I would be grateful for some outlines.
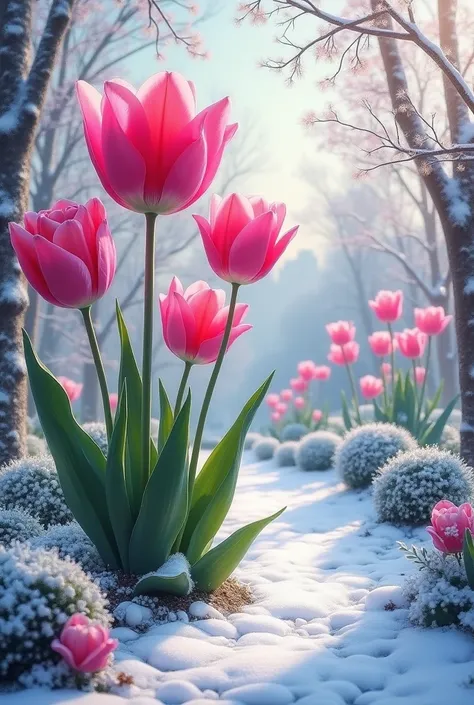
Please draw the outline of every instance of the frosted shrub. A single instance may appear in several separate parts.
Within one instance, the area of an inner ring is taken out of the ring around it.
[[[276,449],[274,457],[275,457],[276,463],[279,467],[288,467],[296,465],[296,461],[295,457],[298,444],[296,441],[287,441],[283,443]]]
[[[37,664],[42,664],[49,661],[58,662],[61,658],[51,650],[51,640],[59,634],[64,624],[73,613],[80,612],[104,625],[109,624],[109,617],[105,607],[105,600],[99,589],[77,564],[71,561],[60,559],[54,551],[34,549],[27,544],[16,543],[9,549],[0,546],[0,680],[14,680]]]
[[[454,555],[444,555],[436,551],[424,551],[423,556],[423,564],[421,569],[408,577],[403,587],[404,593],[410,604],[409,613],[410,620],[415,624],[424,627],[441,627],[453,625],[465,627],[474,633],[474,591],[469,588],[464,565],[458,561]]]
[[[455,454],[459,454],[460,452],[461,439],[460,438],[460,431],[454,426],[450,425],[446,425],[441,436],[439,446],[443,449],[451,452]]]
[[[301,438],[309,433],[309,429],[306,425],[299,423],[291,423],[286,425],[283,429],[281,433],[281,439],[283,442],[288,441],[299,441]]]
[[[296,453],[296,464],[301,470],[308,471],[320,471],[330,469],[333,464],[334,457],[336,450],[341,442],[340,437],[336,434],[329,431],[316,431],[305,436],[299,443]]]
[[[441,451],[433,447],[427,447],[400,454],[387,462],[374,479],[374,501],[379,521],[400,524],[418,525],[429,521],[433,507],[439,500],[446,499],[458,505],[471,500],[474,488],[471,472],[461,459],[446,451]]]
[[[47,451],[47,449],[45,441],[37,436],[32,434],[29,434],[26,441],[27,453],[28,456],[35,456],[44,455]]]
[[[257,441],[253,447],[253,450],[258,460],[264,461],[273,458],[275,452],[279,445],[279,441],[277,439],[270,437],[263,437],[262,439]]]
[[[408,431],[393,424],[375,423],[355,428],[346,435],[336,454],[335,465],[341,477],[349,487],[355,489],[369,486],[377,472],[385,463],[399,452],[417,449],[417,443]]]
[[[248,432],[246,438],[245,437],[244,448],[245,450],[249,450],[253,448],[257,441],[261,440],[263,438],[261,434],[254,432]]]
[[[40,536],[44,530],[37,520],[29,514],[20,510],[14,509],[4,509],[0,511],[0,545],[7,546],[16,541],[24,542]]]
[[[330,416],[327,421],[327,429],[335,433],[340,436],[344,436],[346,432],[346,428],[342,417],[336,416]]]
[[[0,505],[7,509],[20,509],[32,515],[45,527],[55,524],[64,524],[72,521],[73,517],[65,501],[53,460],[50,456],[29,457],[12,462],[0,470]]]
[[[50,527],[45,533],[32,541],[31,542],[32,547],[36,548],[49,549],[57,548],[58,554],[60,558],[64,558],[69,557],[81,566],[83,570],[89,573],[97,573],[105,570],[105,566],[97,550],[92,542],[76,521],[65,525],[59,525]]]
[[[84,424],[83,423],[83,428],[86,433],[92,438],[99,447],[104,454],[107,455],[108,446],[106,426],[100,422],[89,422]]]

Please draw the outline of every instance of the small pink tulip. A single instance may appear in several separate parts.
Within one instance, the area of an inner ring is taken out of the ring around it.
[[[159,296],[164,341],[172,353],[181,359],[196,364],[207,364],[215,362],[223,339],[229,308],[225,304],[225,291],[212,289],[203,281],[197,281],[184,291],[178,278],[174,277],[170,285],[168,294]],[[236,304],[231,333],[227,350],[238,337],[252,327],[241,323],[248,309],[247,304]]]
[[[397,340],[400,351],[402,355],[413,360],[420,357],[424,354],[427,340],[427,336],[417,328],[412,329],[406,329],[401,333],[397,333]]]
[[[392,355],[392,339],[388,331],[378,331],[369,336],[369,344],[374,355],[381,357]],[[394,343],[393,348],[396,349],[397,345],[396,338],[393,342]]]
[[[281,415],[281,416],[285,415],[288,409],[288,405],[286,403],[280,402],[276,405],[275,410],[275,411]]]
[[[104,82],[104,96],[83,80],[77,82],[77,93],[83,117],[86,142],[92,162],[104,188],[115,201],[125,208],[142,213],[172,214],[185,209],[201,197],[210,186],[220,164],[225,147],[236,132],[237,125],[228,125],[230,102],[226,97],[197,114],[194,85],[175,72],[162,72],[152,76],[136,91],[130,84],[118,79]]]
[[[110,654],[118,647],[118,640],[110,638],[108,628],[90,621],[85,615],[77,613],[70,618],[66,623],[59,638],[52,641],[51,648],[60,655],[71,668],[81,673],[92,673],[100,671],[107,667]]]
[[[387,323],[395,322],[401,317],[403,305],[403,293],[401,290],[391,291],[382,290],[377,293],[375,300],[369,300],[369,305],[372,309],[380,321]]]
[[[268,394],[266,398],[266,403],[271,409],[275,408],[278,404],[280,400],[280,398],[278,394]]]
[[[416,384],[421,385],[423,384],[426,376],[426,369],[423,367],[416,366],[414,371]]]
[[[296,397],[293,402],[295,407],[297,410],[301,410],[305,408],[306,402],[304,398],[300,396],[301,397]]]
[[[93,198],[84,205],[65,200],[57,201],[51,209],[25,213],[23,227],[15,223],[9,224],[11,242],[26,278],[34,289],[48,302],[63,308],[85,308],[104,295],[113,281],[116,265],[116,250],[107,222],[105,208],[99,199]]]
[[[300,377],[296,378],[292,378],[290,381],[290,385],[293,391],[299,393],[306,391],[308,387],[308,382],[304,379]]]
[[[333,344],[341,346],[349,343],[354,340],[356,331],[354,324],[348,321],[340,321],[332,323],[326,325],[326,329],[330,337]]]
[[[112,412],[115,412],[117,408],[118,404],[118,394],[116,393],[110,393],[109,396],[109,401],[110,407]]]
[[[432,306],[422,309],[415,308],[415,322],[418,329],[423,333],[430,336],[440,335],[446,328],[452,319],[452,315],[446,315],[443,307],[437,307]]]
[[[293,396],[293,391],[290,389],[285,389],[280,392],[280,397],[282,401],[287,402],[291,400]]]
[[[374,399],[383,393],[384,386],[382,380],[371,375],[366,375],[360,379],[360,385],[361,393],[364,398],[368,400]]]
[[[474,534],[474,512],[471,504],[465,503],[458,507],[448,500],[442,500],[436,504],[432,511],[431,524],[427,529],[433,541],[435,548],[444,553],[460,553],[463,548],[464,534],[467,529]]]
[[[248,198],[234,193],[222,199],[215,194],[211,200],[209,221],[199,215],[193,216],[199,228],[210,266],[217,275],[226,281],[239,284],[248,284],[258,281],[269,273],[296,234],[298,226],[292,228],[279,239],[286,213],[286,206],[282,203],[270,203],[261,198]]]
[[[58,376],[57,379],[60,383],[65,391],[71,403],[77,400],[81,395],[83,387],[83,383],[78,383],[66,377],[62,376]]]
[[[392,377],[392,367],[390,363],[386,362],[385,362],[381,364],[381,371],[382,375],[385,380],[390,381]]]
[[[341,366],[353,364],[358,360],[360,348],[359,343],[352,341],[343,346],[335,345],[331,345],[328,360],[334,364]]]
[[[313,375],[313,379],[320,381],[326,381],[330,378],[331,374],[331,367],[324,365],[315,366]]]
[[[315,423],[319,423],[321,421],[323,414],[321,410],[317,409],[314,409],[312,413],[312,419]]]
[[[308,361],[303,361],[299,363],[297,367],[298,375],[305,380],[308,381],[312,380],[314,378],[314,374],[315,366],[314,362],[307,360]]]
[[[275,423],[278,423],[281,419],[281,414],[275,411],[276,412],[272,412],[271,416],[271,420]]]

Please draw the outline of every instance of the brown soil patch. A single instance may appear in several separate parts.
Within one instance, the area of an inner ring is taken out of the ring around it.
[[[173,612],[181,610],[187,612],[192,602],[201,601],[212,606],[226,616],[239,611],[245,606],[253,603],[253,597],[249,588],[230,577],[221,586],[211,593],[195,590],[187,596],[181,597],[164,594],[158,597],[146,598],[153,601],[155,609],[165,608]],[[138,580],[136,576],[118,573],[118,585],[110,590],[107,595],[111,612],[123,601],[130,600],[134,586]]]

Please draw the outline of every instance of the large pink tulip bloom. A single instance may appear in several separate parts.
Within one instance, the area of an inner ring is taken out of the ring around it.
[[[286,206],[282,203],[270,203],[261,198],[248,198],[234,193],[224,198],[214,195],[211,200],[209,221],[199,215],[193,215],[199,228],[210,266],[219,277],[229,282],[239,284],[248,284],[258,281],[269,273],[296,234],[298,226],[292,228],[279,238],[286,213]]]
[[[412,329],[406,329],[402,332],[397,334],[397,340],[400,352],[404,356],[410,359],[415,359],[421,357],[424,353],[428,337],[417,328]]]
[[[328,360],[334,364],[341,366],[354,364],[358,360],[360,349],[359,343],[352,341],[342,346],[333,344],[330,347],[330,351],[328,355]]]
[[[397,348],[397,343],[396,339],[392,339],[392,337],[388,331],[377,331],[368,337],[369,344],[374,355],[381,357],[387,356],[392,354],[392,340],[393,342],[393,350]]]
[[[216,361],[223,338],[230,307],[225,306],[225,291],[212,289],[203,281],[199,281],[184,290],[178,278],[174,277],[169,288],[168,294],[159,296],[164,340],[169,349],[182,360],[196,364],[208,364]],[[247,304],[236,304],[232,327],[227,350],[237,338],[252,327],[242,321],[248,309]]]
[[[353,323],[349,321],[339,321],[325,325],[326,329],[330,337],[333,344],[341,346],[353,341],[356,333],[356,329]]]
[[[85,136],[91,159],[104,188],[117,203],[130,210],[143,213],[171,214],[185,209],[202,196],[212,183],[222,158],[225,147],[236,131],[237,124],[228,125],[230,102],[225,98],[196,114],[195,88],[178,73],[163,72],[151,76],[137,91],[123,80],[118,79],[105,82],[103,96],[85,81],[78,81],[77,90],[84,121]]]
[[[474,514],[473,507],[468,503],[464,503],[458,507],[448,500],[442,500],[436,504],[432,511],[431,524],[427,529],[433,541],[435,548],[444,553],[460,553],[463,549],[464,534],[467,529],[474,534]]]
[[[59,639],[54,639],[50,647],[60,655],[69,666],[76,671],[84,673],[94,673],[105,669],[108,664],[110,654],[118,647],[118,640],[110,638],[109,631],[105,626],[91,622],[85,615],[77,613],[68,620],[63,628]]]
[[[441,334],[446,328],[452,319],[452,315],[446,315],[443,307],[437,307],[431,306],[423,309],[415,308],[415,322],[418,329],[424,334],[432,336]]]
[[[48,302],[63,308],[85,308],[104,295],[113,281],[116,265],[116,250],[107,222],[105,208],[99,199],[93,197],[84,206],[68,200],[61,200],[54,204],[51,209],[25,213],[23,227],[15,223],[9,223],[11,241],[25,275],[32,287]]]
[[[371,400],[377,397],[383,393],[384,387],[382,379],[376,377],[371,375],[366,375],[360,379],[360,388],[362,396],[367,400]]]
[[[377,294],[374,300],[369,300],[369,305],[376,315],[379,320],[386,323],[391,323],[396,321],[401,317],[403,308],[403,292],[400,290],[394,291],[381,290]]]

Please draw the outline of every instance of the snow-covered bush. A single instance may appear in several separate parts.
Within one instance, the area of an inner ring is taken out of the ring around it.
[[[355,489],[369,486],[377,472],[385,463],[399,452],[417,449],[417,443],[408,431],[394,424],[382,423],[374,423],[355,428],[346,435],[337,451],[335,459],[335,465],[341,477],[349,487]]]
[[[335,433],[340,436],[344,436],[346,432],[346,428],[342,417],[336,416],[330,416],[327,420],[327,430],[331,431]]]
[[[262,439],[262,435],[256,432],[248,432],[246,438],[245,437],[244,448],[246,450],[251,450],[256,443],[256,442]]]
[[[283,442],[290,441],[299,441],[301,438],[309,433],[309,429],[306,425],[299,423],[288,423],[283,429],[281,433],[281,439]]]
[[[307,435],[299,442],[295,457],[297,466],[304,471],[318,471],[330,469],[333,464],[335,453],[342,439],[336,434],[329,431],[317,431]]]
[[[421,569],[408,577],[403,587],[403,591],[410,604],[409,613],[410,620],[417,625],[425,627],[441,627],[455,625],[466,628],[474,632],[474,592],[468,585],[466,573],[463,562],[459,563],[454,555],[444,555],[437,551],[424,551],[423,556],[423,565]]]
[[[12,542],[17,541],[24,542],[40,536],[44,530],[38,521],[29,514],[17,509],[0,509],[0,545],[9,546]]]
[[[258,460],[264,461],[273,458],[275,452],[279,445],[280,445],[278,440],[272,437],[263,437],[262,439],[257,441],[254,445],[253,450]]]
[[[29,457],[14,461],[0,469],[0,506],[7,509],[20,509],[32,515],[45,527],[55,524],[64,524],[72,521],[73,517],[65,501],[53,460],[49,455],[34,457]]]
[[[85,432],[92,438],[106,456],[107,455],[108,447],[107,433],[105,424],[98,422],[89,422],[82,425]]]
[[[27,544],[16,543],[10,548],[0,547],[0,680],[15,681],[21,673],[29,670],[35,665],[50,661],[57,662],[61,658],[51,650],[51,640],[59,634],[64,624],[73,613],[80,612],[104,625],[110,623],[105,601],[98,587],[77,564],[69,560],[60,559],[56,552],[34,549]]]
[[[446,451],[441,451],[434,447],[426,447],[397,455],[386,463],[378,472],[374,480],[374,501],[379,520],[385,522],[416,525],[429,521],[433,507],[439,500],[446,499],[458,505],[471,500],[473,493],[473,481],[471,472],[461,459]]]
[[[298,444],[296,441],[286,441],[279,446],[276,450],[274,455],[276,463],[279,467],[287,467],[296,465],[296,461],[295,457]]]
[[[29,434],[26,441],[27,455],[30,456],[37,456],[44,455],[47,451],[46,443],[43,439],[33,434]]]
[[[371,422],[374,421],[374,408],[372,404],[363,404],[359,406],[359,412],[363,423]]]
[[[74,521],[68,524],[52,526],[43,534],[30,542],[33,548],[51,549],[57,548],[60,558],[64,558],[69,557],[81,566],[84,571],[91,573],[97,573],[105,570],[105,566],[95,546],[76,521]]]
[[[458,454],[460,453],[460,446],[461,442],[460,435],[460,431],[454,426],[448,424],[444,428],[441,437],[439,445],[442,449],[447,450],[453,453]]]

